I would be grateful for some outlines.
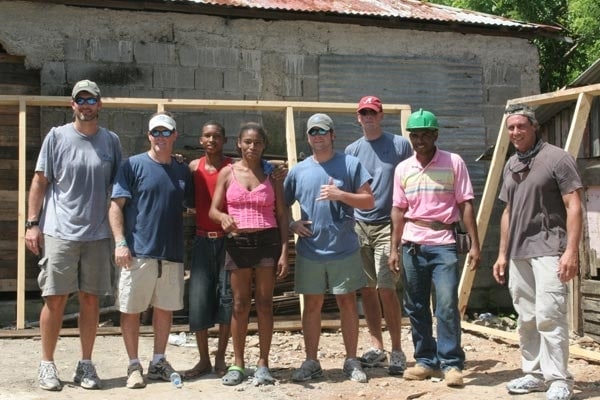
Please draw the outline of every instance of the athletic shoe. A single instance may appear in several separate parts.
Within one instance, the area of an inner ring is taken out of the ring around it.
[[[95,367],[91,362],[86,363],[79,361],[77,365],[75,373],[73,379],[75,383],[79,383],[82,388],[89,389],[101,389],[101,381],[97,374]]]
[[[50,391],[59,391],[62,389],[62,385],[59,379],[56,367],[54,363],[40,363],[38,372],[38,376],[39,388]]]
[[[546,400],[568,400],[572,398],[573,392],[570,386],[567,382],[560,380],[551,383],[549,388],[546,393]]]
[[[371,348],[363,354],[359,359],[363,367],[371,368],[374,367],[379,367],[384,366],[387,360],[387,354],[385,350],[381,349]]]
[[[528,374],[523,377],[511,380],[506,386],[509,393],[516,394],[526,394],[532,392],[542,392],[547,390],[545,382],[541,379],[537,378],[530,374]]]
[[[144,388],[146,384],[143,378],[143,368],[140,363],[136,363],[128,366],[127,373],[127,378],[126,387],[131,389]]]
[[[156,380],[171,381],[171,374],[176,372],[165,358],[161,358],[158,363],[154,364],[150,363],[147,375],[148,379]]]
[[[320,363],[316,360],[308,359],[303,362],[299,368],[294,371],[292,375],[292,380],[296,382],[301,382],[308,381],[313,379],[323,377],[323,372]]]
[[[345,360],[343,367],[343,371],[345,375],[347,375],[350,379],[352,381],[363,383],[367,383],[367,376],[363,370],[361,361],[355,358],[350,358]]]
[[[406,357],[404,353],[400,350],[401,351],[392,351],[390,354],[390,360],[388,370],[389,375],[402,375],[406,369]]]

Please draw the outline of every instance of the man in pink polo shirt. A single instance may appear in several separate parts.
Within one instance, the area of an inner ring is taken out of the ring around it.
[[[404,275],[404,305],[411,323],[416,365],[404,371],[404,380],[422,380],[433,377],[443,377],[448,386],[463,386],[462,371],[464,367],[465,355],[461,347],[460,313],[458,309],[458,294],[459,272],[454,229],[460,218],[473,241],[468,256],[470,269],[476,269],[480,260],[480,249],[472,199],[474,194],[466,166],[460,156],[437,148],[438,122],[434,114],[421,109],[410,116],[406,126],[415,155],[397,165],[394,176],[393,203],[391,215],[393,229],[390,250],[389,265],[391,270]],[[437,340],[433,338],[430,305],[431,287],[432,281],[435,286],[435,313],[437,325]]]

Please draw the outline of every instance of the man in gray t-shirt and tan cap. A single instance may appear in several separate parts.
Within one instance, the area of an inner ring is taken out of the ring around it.
[[[72,91],[71,107],[73,111],[73,122],[51,129],[43,141],[29,193],[25,240],[27,248],[35,254],[41,256],[39,263],[41,270],[38,279],[44,303],[40,315],[40,326],[42,354],[38,375],[39,387],[45,390],[56,391],[63,389],[53,360],[67,300],[71,293],[78,292],[80,308],[79,319],[81,354],[73,379],[78,384],[87,389],[100,389],[101,383],[91,359],[99,317],[99,296],[110,294],[112,290],[111,232],[108,222],[108,202],[110,189],[121,161],[121,148],[118,135],[98,125],[98,116],[102,106],[100,90],[95,82],[83,80],[76,83]]]

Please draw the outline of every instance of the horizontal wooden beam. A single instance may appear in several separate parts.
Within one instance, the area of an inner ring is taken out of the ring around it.
[[[600,96],[600,84],[595,84],[586,86],[561,90],[542,94],[512,99],[507,101],[507,105],[523,103],[534,105],[538,105],[572,101],[576,101],[581,93],[585,93],[594,96]]]
[[[0,279],[0,292],[17,292],[18,288],[18,279]],[[25,279],[24,286],[24,291],[30,291],[39,290],[37,279],[33,278]]]
[[[273,330],[281,332],[296,332],[302,330],[300,316],[289,316],[288,318],[284,317],[275,317],[274,326]],[[5,330],[0,330],[0,339],[9,338],[24,338],[39,337],[40,333],[39,328],[27,328],[29,329]],[[322,323],[322,330],[337,330],[341,329],[340,320],[331,314],[323,316]],[[97,333],[99,336],[109,335],[121,335],[120,327],[116,326],[109,327],[99,327]],[[79,336],[79,328],[63,328],[60,332],[60,336],[68,337],[71,336]],[[185,324],[174,324],[171,328],[171,332],[189,332],[189,325]],[[248,333],[254,333],[258,331],[257,323],[255,318],[251,318],[248,327]],[[140,326],[140,334],[153,334],[152,326],[146,325]],[[213,327],[208,330],[210,335],[218,335],[218,327]],[[359,327],[366,327],[366,321],[363,319],[359,319]],[[408,320],[403,318],[403,324],[408,324]]]
[[[174,99],[152,98],[134,98],[102,97],[103,107],[116,108],[125,108],[154,109],[161,108],[165,110],[193,110],[202,109],[244,111],[250,110],[277,111],[285,112],[290,106],[294,111],[321,112],[356,112],[356,103],[301,102],[297,101],[224,100],[202,99]],[[32,96],[0,95],[0,105],[18,105],[20,101],[24,101],[28,106],[69,106],[71,98],[66,96]],[[410,105],[404,104],[385,104],[385,113],[400,113],[411,109]]]
[[[461,324],[463,330],[479,333],[490,336],[496,337],[516,343],[520,341],[517,333],[513,331],[505,331],[498,329],[483,326],[463,321]],[[584,349],[576,345],[571,345],[569,348],[570,358],[582,358],[597,362],[600,362],[600,352]]]

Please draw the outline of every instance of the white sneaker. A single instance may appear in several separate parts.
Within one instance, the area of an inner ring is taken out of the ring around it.
[[[524,394],[532,392],[541,392],[546,391],[547,388],[544,380],[537,378],[530,374],[523,376],[523,377],[511,380],[506,386],[509,392],[513,394]]]
[[[126,387],[132,389],[145,388],[146,384],[143,378],[143,368],[140,363],[134,363],[136,364],[129,365],[127,371],[127,376]]]
[[[552,382],[549,388],[546,393],[546,400],[568,400],[572,398],[573,392],[570,386],[567,382],[561,380],[557,380]]]
[[[57,369],[54,363],[40,363],[38,374],[38,378],[39,388],[50,391],[59,391],[62,389],[62,385],[58,377]]]

